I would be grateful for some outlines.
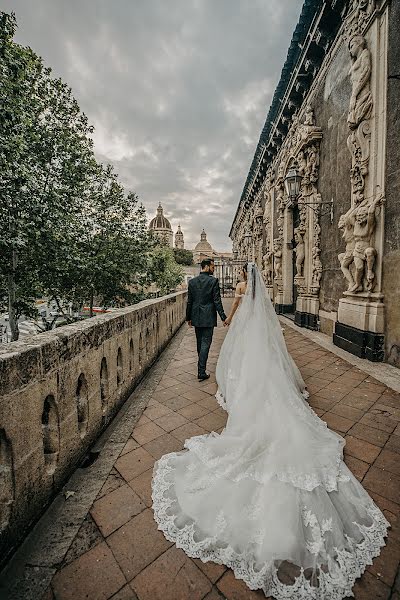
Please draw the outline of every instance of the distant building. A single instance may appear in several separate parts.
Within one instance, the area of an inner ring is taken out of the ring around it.
[[[180,249],[184,249],[184,238],[182,230],[180,225],[178,225],[178,229],[176,233],[175,234],[175,248]]]
[[[160,202],[159,204],[156,216],[150,221],[149,228],[150,231],[161,240],[167,243],[171,247],[173,247],[173,233],[171,225],[169,220],[164,216],[163,208]]]
[[[214,275],[219,279],[222,292],[226,289],[231,289],[236,283],[233,279],[232,253],[228,252],[219,252],[215,251],[207,239],[207,234],[203,228],[200,238],[200,240],[196,245],[193,251],[193,256],[195,264],[199,265],[201,261],[207,258],[211,258],[214,260],[215,268]]]
[[[228,252],[219,252],[215,251],[210,243],[207,239],[207,235],[203,227],[200,237],[200,240],[192,251],[194,263],[192,266],[184,266],[184,280],[179,288],[186,288],[189,280],[200,272],[200,263],[207,258],[213,258],[215,265],[214,275],[220,280],[220,285],[223,292],[232,289],[236,284],[237,277],[234,276],[233,261],[232,253]],[[174,247],[178,249],[185,249],[184,235],[179,224],[174,236],[170,221],[165,217],[161,203],[158,206],[156,216],[150,221],[149,230],[161,240],[167,243],[170,247]]]
[[[195,263],[197,264],[201,263],[202,260],[206,258],[213,258],[216,254],[211,245],[208,241],[206,233],[203,227],[203,229],[200,237],[200,241],[196,245],[193,251],[193,258]]]

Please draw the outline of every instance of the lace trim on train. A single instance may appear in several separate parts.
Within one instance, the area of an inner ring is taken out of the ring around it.
[[[304,526],[310,528],[312,540],[307,549],[316,556],[318,587],[311,584],[301,567],[299,575],[292,584],[285,584],[279,579],[277,567],[272,562],[261,565],[256,564],[253,553],[237,553],[232,547],[218,543],[218,537],[228,525],[222,510],[217,517],[216,535],[200,540],[193,521],[180,528],[175,524],[176,515],[172,514],[173,506],[177,502],[172,498],[168,498],[165,494],[174,485],[167,477],[174,470],[170,463],[178,453],[172,453],[162,457],[155,466],[152,487],[154,518],[167,539],[183,550],[190,557],[225,565],[232,569],[237,579],[242,579],[251,590],[262,589],[266,596],[273,596],[278,600],[341,600],[346,597],[353,596],[352,588],[356,579],[361,576],[365,569],[380,552],[380,548],[385,545],[384,539],[390,525],[382,513],[372,502],[367,511],[372,522],[370,526],[356,524],[363,537],[363,541],[358,543],[347,535],[348,549],[337,550],[335,557],[328,558],[330,572],[326,572],[317,557],[324,554],[324,536],[332,527],[328,519],[319,525],[315,516],[303,506],[302,517]],[[258,539],[252,539],[255,545],[262,543],[263,535]],[[248,508],[251,512],[254,506]]]
[[[193,437],[186,440],[183,447],[192,451],[201,462],[210,468],[203,478],[199,477],[195,488],[187,491],[196,492],[210,486],[219,478],[224,477],[232,481],[236,482],[249,478],[261,483],[265,483],[273,477],[277,477],[280,481],[289,483],[308,492],[322,484],[327,491],[333,491],[337,489],[337,483],[340,472],[340,465],[342,461],[342,450],[338,451],[334,463],[326,466],[319,466],[315,472],[303,472],[290,467],[282,471],[271,472],[265,473],[264,468],[260,471],[254,463],[243,469],[243,448],[238,446],[236,452],[232,450],[227,457],[214,456],[205,443],[210,437],[219,437],[218,433],[212,432],[211,433]],[[349,480],[348,476],[341,474],[341,481]],[[224,457],[229,459],[228,465],[224,463]],[[195,470],[196,466],[194,463],[190,466]]]

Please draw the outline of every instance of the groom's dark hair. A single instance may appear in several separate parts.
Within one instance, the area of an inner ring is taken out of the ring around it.
[[[207,266],[210,266],[213,262],[214,264],[214,260],[209,258],[208,258],[201,260],[201,269],[203,269]]]

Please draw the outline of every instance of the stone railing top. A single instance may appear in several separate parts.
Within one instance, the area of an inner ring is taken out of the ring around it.
[[[58,365],[69,360],[89,347],[98,346],[128,325],[127,318],[129,317],[130,324],[144,310],[169,301],[186,294],[186,291],[180,291],[162,297],[142,301],[134,305],[118,309],[110,313],[106,313],[54,329],[50,331],[27,336],[23,339],[0,346],[0,397],[27,384],[35,377],[42,376],[47,372]]]

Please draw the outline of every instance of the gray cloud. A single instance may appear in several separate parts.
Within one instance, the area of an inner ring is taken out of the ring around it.
[[[19,25],[17,41],[33,48],[57,74],[70,84],[81,107],[95,126],[95,149],[99,159],[113,163],[124,185],[139,194],[151,219],[160,200],[175,229],[181,223],[187,247],[194,247],[203,225],[213,246],[218,250],[230,249],[228,233],[254,151],[286,54],[290,39],[301,9],[302,0],[117,0],[34,0],[6,0],[6,10],[15,10]]]

